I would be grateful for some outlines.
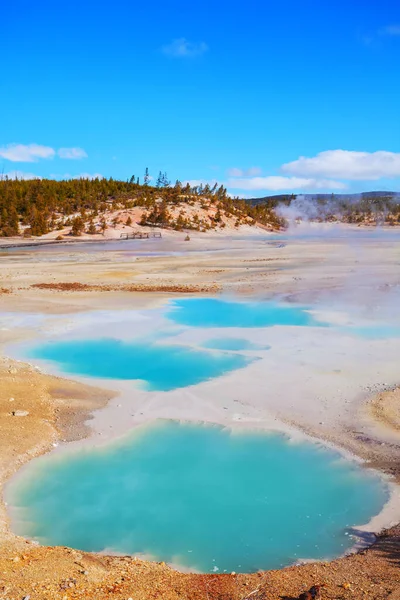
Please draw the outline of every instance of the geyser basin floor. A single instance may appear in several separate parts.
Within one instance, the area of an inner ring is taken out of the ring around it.
[[[121,441],[88,451],[83,450],[45,457],[28,465],[7,489],[7,501],[13,506],[12,519],[16,533],[35,538],[48,545],[66,545],[89,551],[105,550],[144,555],[203,571],[253,571],[287,565],[301,558],[327,558],[341,554],[354,543],[347,531],[348,527],[364,523],[380,511],[387,498],[387,490],[380,480],[332,452],[309,443],[292,444],[281,436],[256,433],[233,434],[225,428],[160,422],[155,425],[139,429]]]
[[[64,372],[96,377],[129,380],[140,380],[147,390],[166,391],[196,384],[249,364],[253,360],[236,354],[195,350],[187,346],[158,344],[150,342],[127,342],[110,338],[101,338],[93,340],[73,340],[47,343],[37,346],[30,351],[29,357],[56,362]]]

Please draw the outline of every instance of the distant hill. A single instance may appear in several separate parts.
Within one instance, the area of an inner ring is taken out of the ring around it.
[[[333,199],[337,201],[358,201],[361,199],[369,200],[367,199],[383,198],[393,200],[399,203],[400,199],[400,192],[388,191],[369,191],[369,192],[346,194],[285,194],[264,196],[264,197],[246,199],[246,201],[252,205],[262,204],[266,204],[271,206],[275,206],[280,203],[289,203],[300,196],[305,199],[313,201],[328,201]]]
[[[384,191],[372,191],[356,194],[286,194],[267,196],[260,198],[246,199],[247,203],[254,207],[262,207],[275,212],[277,217],[283,218],[286,222],[303,220],[325,222],[341,222],[368,225],[384,224],[391,225],[400,225],[400,192]]]

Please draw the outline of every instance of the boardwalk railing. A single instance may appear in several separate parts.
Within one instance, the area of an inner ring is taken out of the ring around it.
[[[120,239],[142,239],[157,238],[161,238],[162,236],[161,232],[159,231],[152,231],[150,232],[141,232],[121,233],[120,235]]]

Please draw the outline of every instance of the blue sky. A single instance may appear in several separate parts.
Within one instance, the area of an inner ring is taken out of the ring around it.
[[[0,28],[2,51],[2,76],[0,84],[0,169],[5,173],[58,178],[97,174],[125,179],[134,174],[142,178],[146,165],[155,178],[161,169],[174,181],[222,181],[232,193],[247,197],[287,192],[357,191],[400,188],[400,4],[399,0],[273,1],[189,1],[65,0],[15,0],[3,4]]]

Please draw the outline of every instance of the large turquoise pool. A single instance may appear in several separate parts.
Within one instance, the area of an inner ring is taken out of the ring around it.
[[[253,571],[287,565],[301,558],[325,559],[340,555],[353,544],[348,528],[366,522],[381,509],[387,498],[387,490],[378,479],[330,451],[309,443],[290,443],[283,436],[257,433],[235,434],[220,427],[162,422],[136,431],[122,441],[101,448],[45,457],[29,464],[24,471],[8,488],[7,499],[14,507],[12,515],[15,533],[34,538],[47,545],[65,545],[88,551],[110,551],[145,555],[205,572]]]

